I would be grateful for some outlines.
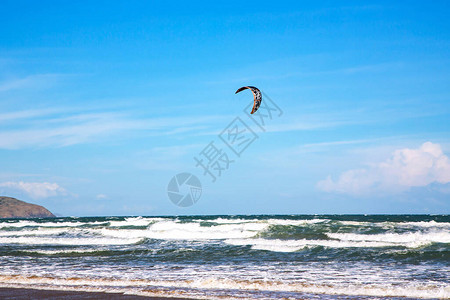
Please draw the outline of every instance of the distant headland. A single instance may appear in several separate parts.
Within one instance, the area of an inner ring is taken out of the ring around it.
[[[35,218],[52,217],[56,217],[50,211],[43,207],[38,205],[32,204],[10,197],[0,196],[0,218]]]

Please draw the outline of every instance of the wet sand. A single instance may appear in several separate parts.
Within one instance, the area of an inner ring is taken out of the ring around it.
[[[15,299],[47,299],[51,300],[62,299],[68,300],[67,299],[73,300],[78,299],[104,299],[123,300],[140,299],[161,300],[165,300],[169,299],[174,300],[188,300],[188,298],[155,297],[151,297],[132,295],[127,295],[119,293],[90,292],[74,291],[45,290],[38,289],[18,288],[0,288],[0,299],[4,300],[6,299],[10,300]]]

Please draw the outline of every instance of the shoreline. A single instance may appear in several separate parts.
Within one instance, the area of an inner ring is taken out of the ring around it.
[[[142,296],[129,294],[125,294],[118,292],[108,293],[110,292],[100,292],[78,291],[70,291],[58,290],[44,289],[22,288],[4,287],[0,287],[0,299],[64,299],[68,300],[85,299],[99,299],[104,300],[108,299],[119,300],[145,299],[150,300],[196,300],[192,298],[168,297],[152,296]]]

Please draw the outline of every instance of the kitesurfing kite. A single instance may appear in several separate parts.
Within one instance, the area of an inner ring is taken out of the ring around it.
[[[236,94],[246,89],[250,89],[252,92],[254,96],[254,104],[251,113],[252,114],[256,112],[260,106],[262,99],[262,95],[259,89],[253,86],[245,86],[238,89],[235,94]]]

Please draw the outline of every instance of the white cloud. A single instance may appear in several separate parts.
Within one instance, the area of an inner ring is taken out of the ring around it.
[[[22,181],[16,182],[9,181],[7,182],[0,183],[0,187],[23,192],[30,196],[31,198],[36,199],[65,195],[67,194],[66,190],[57,184],[56,183],[42,182],[44,183],[34,182],[24,182]]]
[[[363,195],[385,193],[393,193],[405,191],[412,187],[423,187],[433,183],[438,183],[443,184],[450,183],[450,158],[443,153],[440,145],[427,142],[417,149],[401,149],[394,151],[391,157],[384,162],[370,165],[369,168],[348,170],[342,173],[337,180],[333,180],[329,175],[327,179],[318,182],[317,187],[325,191],[356,195]]]
[[[103,194],[99,194],[95,197],[98,199],[106,199],[109,197],[107,195]]]

